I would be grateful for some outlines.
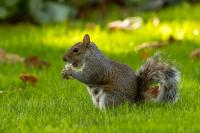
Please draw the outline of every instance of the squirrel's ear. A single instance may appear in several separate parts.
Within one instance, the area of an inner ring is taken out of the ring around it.
[[[83,39],[83,44],[87,46],[90,45],[90,38],[88,34],[85,34],[84,38]]]

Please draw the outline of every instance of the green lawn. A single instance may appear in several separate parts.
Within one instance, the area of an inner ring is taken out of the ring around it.
[[[194,5],[192,6],[185,4],[175,7],[171,7],[158,12],[143,13],[141,14],[145,19],[145,23],[142,28],[134,31],[123,31],[111,32],[106,29],[105,24],[97,25],[96,29],[88,29],[83,26],[85,24],[69,25],[71,24],[40,26],[35,26],[27,24],[20,24],[16,26],[4,25],[0,25],[0,48],[4,49],[8,52],[16,53],[24,57],[35,55],[51,63],[50,67],[42,70],[33,68],[27,68],[22,64],[0,64],[0,91],[9,91],[0,95],[0,133],[9,132],[17,133],[18,132],[53,132],[57,133],[62,132],[108,132],[134,132],[139,133],[148,132],[157,133],[165,132],[170,133],[185,132],[189,133],[194,132],[200,132],[200,59],[194,59],[189,56],[193,49],[200,47],[200,33],[197,35],[193,34],[200,31],[200,5]],[[84,85],[77,81],[73,80],[64,80],[59,76],[64,64],[62,57],[66,49],[78,41],[81,41],[85,33],[90,34],[91,38],[106,55],[110,58],[129,65],[135,70],[144,62],[134,48],[142,42],[158,40],[166,41],[170,35],[181,41],[173,42],[171,46],[150,51],[150,55],[157,51],[161,51],[166,59],[175,64],[181,72],[180,93],[180,99],[175,105],[167,104],[135,104],[130,106],[124,105],[114,109],[100,111],[93,106],[92,101]],[[31,73],[38,76],[39,80],[37,86],[26,85],[20,81],[19,76],[21,72]],[[153,26],[152,21],[152,16],[158,16],[161,23],[157,26]],[[23,89],[19,92],[14,90]]]

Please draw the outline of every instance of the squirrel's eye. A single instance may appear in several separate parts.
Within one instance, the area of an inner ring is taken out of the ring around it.
[[[78,48],[74,48],[73,51],[75,53],[79,52],[79,49]]]

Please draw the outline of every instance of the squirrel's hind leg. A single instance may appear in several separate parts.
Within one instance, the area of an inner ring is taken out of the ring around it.
[[[99,99],[99,108],[101,109],[106,108],[110,108],[120,105],[126,101],[128,100],[125,98],[125,96],[118,92],[104,92]]]
[[[99,87],[87,87],[87,89],[89,93],[92,98],[93,104],[98,108],[100,108],[99,101],[100,103],[100,98],[101,98],[101,102],[102,102],[102,98],[101,97],[102,97],[103,93],[103,88]]]
[[[113,107],[117,106],[123,103],[127,100],[125,96],[125,95],[121,94],[123,93],[112,91],[113,92],[108,92],[103,89],[105,88],[100,87],[96,87],[92,86],[94,87],[87,87],[88,91],[92,98],[93,103],[96,107],[101,109]]]

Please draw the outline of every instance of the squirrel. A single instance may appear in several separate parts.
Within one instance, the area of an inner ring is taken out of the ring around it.
[[[63,59],[66,62],[70,63],[70,65],[66,65],[61,74],[64,79],[73,78],[83,83],[87,86],[88,91],[92,98],[92,100],[95,106],[100,109],[112,107],[120,105],[125,102],[132,103],[139,101],[145,101],[145,96],[148,89],[151,85],[155,83],[159,84],[159,92],[157,96],[153,98],[148,99],[148,101],[163,102],[176,102],[179,96],[178,84],[179,82],[179,71],[174,67],[166,63],[161,60],[159,54],[150,57],[144,65],[140,69],[135,72],[128,66],[111,60],[102,53],[94,43],[90,41],[90,37],[87,33],[84,37],[82,42],[79,42],[74,45],[64,54]],[[79,67],[81,69],[75,69]]]

